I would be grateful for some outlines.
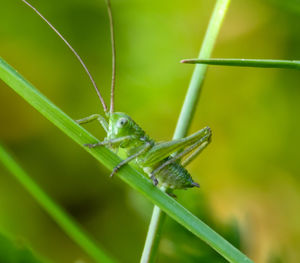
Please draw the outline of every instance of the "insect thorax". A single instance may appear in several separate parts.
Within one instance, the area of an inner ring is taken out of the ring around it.
[[[126,138],[126,139],[120,141],[120,143],[115,145],[118,149],[118,147],[124,148],[130,150],[133,148],[139,147],[147,143],[154,143],[141,127],[129,117],[126,113],[116,112],[109,115],[109,126],[106,140],[113,140],[117,139]]]

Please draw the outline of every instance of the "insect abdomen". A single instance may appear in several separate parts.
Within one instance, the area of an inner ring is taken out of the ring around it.
[[[192,177],[189,173],[183,166],[178,163],[171,163],[165,167],[157,173],[156,177],[161,185],[172,189],[179,189],[195,187],[199,187],[199,185],[193,181]]]

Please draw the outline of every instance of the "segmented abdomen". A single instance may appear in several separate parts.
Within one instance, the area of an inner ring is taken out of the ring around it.
[[[160,185],[167,187],[165,188],[177,189],[188,188],[195,187],[195,186],[199,187],[199,185],[193,181],[192,177],[191,176],[187,170],[181,165],[180,164],[175,162],[168,165],[158,172],[155,176],[158,180]]]

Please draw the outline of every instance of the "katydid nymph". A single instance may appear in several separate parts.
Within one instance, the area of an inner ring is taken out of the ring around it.
[[[78,54],[66,40],[43,15],[25,0],[21,0],[25,3],[37,13],[67,45],[79,61],[88,75],[95,89],[103,107],[105,114],[105,118],[98,114],[94,114],[88,117],[78,120],[77,123],[84,124],[95,120],[99,121],[107,134],[106,138],[102,141],[84,145],[90,148],[106,146],[113,150],[124,148],[127,158],[119,163],[112,171],[111,176],[115,174],[125,165],[134,160],[138,166],[150,177],[154,185],[168,189],[184,189],[194,187],[199,187],[198,183],[194,182],[190,174],[184,167],[188,164],[210,143],[211,137],[211,131],[208,126],[187,137],[170,141],[157,143],[146,134],[139,125],[134,122],[130,116],[124,113],[114,111],[114,102],[115,80],[116,71],[115,68],[116,63],[114,34],[110,0],[107,0],[107,6],[110,26],[112,49],[112,79],[110,105],[109,111],[103,98],[92,77],[86,66]],[[185,156],[185,160],[180,160]]]

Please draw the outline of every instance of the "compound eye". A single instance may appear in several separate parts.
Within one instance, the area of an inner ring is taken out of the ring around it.
[[[125,126],[128,122],[129,121],[125,118],[120,118],[117,123],[117,126],[120,128]]]

